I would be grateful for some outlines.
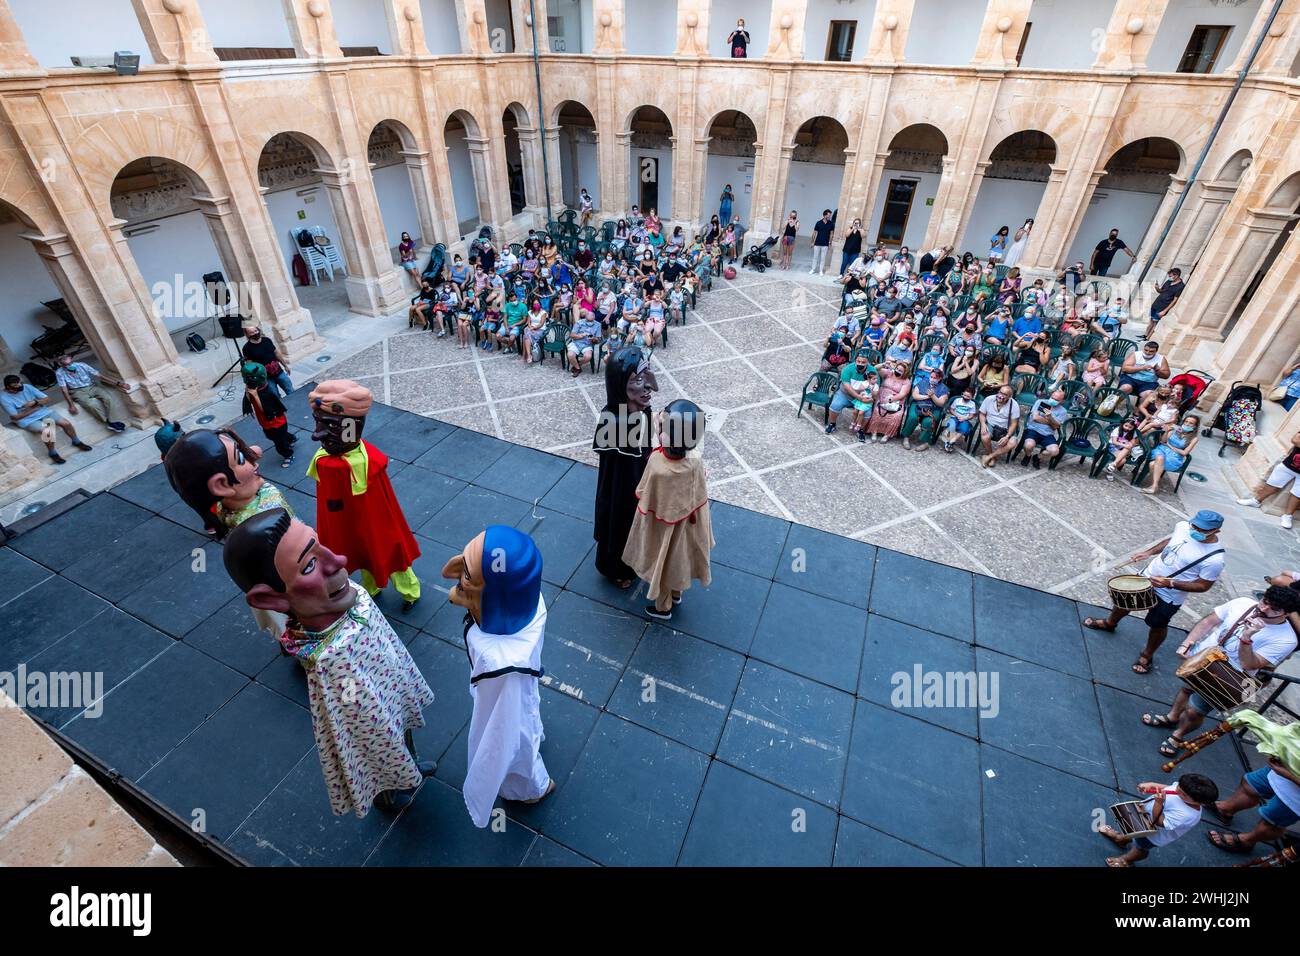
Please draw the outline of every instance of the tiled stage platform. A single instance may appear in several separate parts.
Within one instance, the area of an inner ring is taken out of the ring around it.
[[[1090,830],[1094,808],[1106,808],[1143,780],[1160,780],[1159,733],[1139,725],[1142,711],[1165,705],[1174,692],[1169,649],[1146,679],[1129,672],[1144,630],[1129,620],[1116,636],[1081,629],[1082,604],[715,502],[714,583],[689,592],[669,628],[641,617],[642,598],[610,587],[593,570],[590,520],[596,472],[584,464],[378,405],[365,436],[392,457],[392,480],[421,545],[425,597],[405,616],[390,592],[380,601],[437,694],[417,743],[439,769],[401,815],[333,818],[328,809],[299,667],[258,632],[211,544],[156,467],[16,538],[0,551],[0,671],[103,671],[108,692],[98,719],[65,710],[34,710],[37,716],[188,823],[201,817],[208,834],[250,865],[415,865],[1098,865],[1113,848]],[[447,603],[439,572],[446,558],[489,523],[513,524],[533,534],[543,551],[549,620],[545,653],[544,754],[559,789],[537,806],[508,805],[504,831],[473,829],[460,797],[470,703],[459,609]],[[891,674],[980,670],[999,676],[998,711],[891,706]],[[313,481],[304,477],[311,439],[303,433],[299,463],[283,473],[270,453],[263,469],[308,521],[314,519]],[[1237,863],[1196,832],[1153,858],[1149,865]],[[1185,764],[1232,790],[1241,775],[1236,754],[1225,741]],[[309,426],[304,387],[290,402],[294,426]],[[206,552],[206,573],[194,573],[193,548]],[[257,427],[244,420],[240,433],[262,444]]]

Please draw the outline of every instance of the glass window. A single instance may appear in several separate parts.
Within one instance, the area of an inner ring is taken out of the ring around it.
[[[857,21],[839,20],[833,20],[830,24],[827,49],[825,60],[836,62],[849,62],[851,58],[856,31]]]
[[[1177,72],[1206,74],[1212,72],[1218,57],[1231,30],[1231,26],[1197,25],[1194,30],[1178,67]]]

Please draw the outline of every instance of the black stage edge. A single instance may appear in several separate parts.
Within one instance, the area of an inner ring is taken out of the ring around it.
[[[424,554],[416,564],[426,595],[407,615],[391,589],[379,601],[437,694],[416,742],[439,769],[400,815],[331,816],[314,747],[302,671],[259,631],[222,566],[220,553],[156,467],[24,530],[0,549],[0,670],[100,672],[107,692],[99,718],[73,708],[33,707],[28,710],[105,773],[231,858],[254,866],[882,866],[1099,867],[1114,848],[1091,829],[1107,806],[1133,797],[1139,781],[1166,780],[1156,748],[1163,735],[1140,724],[1142,711],[1167,706],[1175,691],[1172,645],[1145,679],[1128,668],[1146,633],[1140,621],[1126,620],[1114,636],[1081,628],[1089,606],[715,502],[714,584],[689,590],[670,627],[642,617],[642,593],[619,591],[596,574],[590,555],[594,468],[378,404],[367,421],[366,438],[391,457],[390,476]],[[470,708],[459,609],[448,604],[440,567],[487,524],[513,524],[534,535],[542,551],[549,614],[543,691],[544,755],[559,788],[539,806],[506,805],[503,832],[472,828],[460,795]],[[895,679],[920,673],[998,675],[996,707],[917,706],[919,699],[894,700]],[[311,449],[305,385],[287,400],[301,451],[295,467],[282,471],[270,450],[262,468],[308,522],[315,519],[314,483],[304,475]],[[1139,871],[1240,862],[1208,844],[1206,822],[1174,845],[1156,851]],[[1220,743],[1184,764],[1231,791],[1243,772],[1233,746]],[[268,445],[247,418],[235,426],[248,441]],[[1168,869],[1151,881],[1182,879]]]

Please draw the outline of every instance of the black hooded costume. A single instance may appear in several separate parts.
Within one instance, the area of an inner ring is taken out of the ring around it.
[[[619,349],[606,363],[605,372],[607,400],[596,429],[592,447],[600,456],[594,518],[594,537],[597,543],[595,565],[602,575],[616,583],[635,581],[637,573],[621,559],[635,515],[637,502],[636,491],[653,447],[652,422],[648,404],[644,410],[634,411],[629,408],[628,383],[647,360],[642,350],[636,347]]]

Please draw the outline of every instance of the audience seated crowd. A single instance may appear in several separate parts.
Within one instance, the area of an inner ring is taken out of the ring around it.
[[[427,329],[440,338],[455,335],[457,347],[517,352],[526,364],[543,361],[550,345],[567,356],[570,375],[579,375],[585,362],[594,372],[605,352],[629,343],[650,349],[668,345],[670,324],[685,324],[687,311],[729,261],[734,262],[743,229],[734,219],[724,227],[715,215],[706,230],[688,239],[679,225],[668,236],[655,208],[642,215],[634,205],[630,216],[595,228],[575,224],[576,215],[568,211],[545,232],[530,230],[525,241],[498,248],[488,234],[475,239],[466,258],[460,254],[421,277],[421,286],[409,309],[409,326]]]
[[[853,408],[846,425],[859,441],[887,442],[901,433],[905,448],[925,449],[938,441],[950,453],[962,442],[988,468],[1019,457],[1023,466],[1038,468],[1070,454],[1092,461],[1092,476],[1112,479],[1126,467],[1132,467],[1134,482],[1147,478],[1144,490],[1155,494],[1164,474],[1182,475],[1196,442],[1201,418],[1188,414],[1206,383],[1184,374],[1171,381],[1170,365],[1154,339],[1138,342],[1122,336],[1131,316],[1122,297],[1105,298],[1103,289],[1087,281],[1080,262],[1048,284],[1039,277],[1026,284],[1018,267],[980,260],[968,252],[957,258],[948,246],[930,251],[916,261],[906,246],[895,252],[878,247],[859,251],[843,268],[841,309],[825,343],[820,369],[806,383],[804,399],[827,408],[826,433],[838,429],[844,409]]]

